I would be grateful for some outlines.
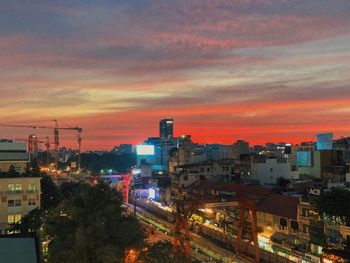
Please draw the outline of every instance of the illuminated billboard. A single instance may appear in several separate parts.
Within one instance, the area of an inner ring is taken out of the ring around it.
[[[156,197],[156,190],[153,188],[149,188],[149,199],[155,199]]]
[[[154,145],[137,145],[136,148],[137,155],[154,155],[155,153],[155,149]]]
[[[325,133],[321,134],[317,134],[317,150],[332,150],[333,148],[333,133]]]
[[[300,152],[296,152],[296,156],[297,164],[298,167],[308,167],[312,166],[311,152],[307,151],[298,151]]]

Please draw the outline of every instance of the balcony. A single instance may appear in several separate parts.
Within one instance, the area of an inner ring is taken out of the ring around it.
[[[303,220],[309,220],[309,215],[308,214],[304,214],[300,213],[298,217]]]
[[[299,237],[304,238],[302,239],[310,240],[310,233],[306,233],[299,231],[298,234]]]
[[[350,226],[340,225],[340,229],[339,229],[341,233],[345,236],[348,236],[346,235],[350,236]]]
[[[7,191],[7,195],[20,195],[24,193],[25,192],[21,190],[17,190],[15,191]]]

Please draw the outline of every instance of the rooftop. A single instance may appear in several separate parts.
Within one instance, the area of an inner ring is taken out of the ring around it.
[[[200,181],[192,186],[192,190],[203,191],[207,193],[213,190],[221,192],[231,192],[235,194],[233,198],[253,198],[257,200],[257,211],[265,212],[271,214],[296,220],[297,218],[297,208],[299,201],[299,197],[289,196],[284,195],[275,193],[273,189],[265,187],[254,185],[248,185],[232,183],[226,183],[210,181]]]
[[[39,263],[39,257],[36,245],[35,238],[23,237],[9,237],[0,237],[0,256],[1,262],[21,263],[25,262],[30,263]]]
[[[210,190],[216,190],[228,192],[233,192],[235,193],[235,197],[253,197],[260,198],[266,196],[272,192],[272,188],[263,187],[255,185],[249,185],[233,183],[227,183],[212,181],[200,181],[194,185],[192,188],[197,190],[204,189],[212,191]]]
[[[299,201],[299,197],[288,196],[279,194],[272,193],[267,196],[267,197],[263,199],[258,202],[257,207],[257,211],[259,211],[292,219],[297,220],[297,208]]]

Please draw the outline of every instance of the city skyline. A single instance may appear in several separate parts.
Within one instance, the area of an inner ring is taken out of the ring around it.
[[[34,4],[31,0],[19,4],[5,0],[0,8],[3,14],[0,19],[1,74],[0,99],[3,108],[0,114],[0,123],[28,123],[58,119],[61,125],[78,126],[84,128],[82,149],[109,149],[120,143],[139,143],[150,136],[157,136],[159,119],[173,117],[175,135],[191,134],[194,141],[202,143],[232,143],[238,139],[244,139],[253,144],[283,141],[295,143],[306,140],[315,140],[315,133],[334,132],[335,138],[350,135],[350,92],[348,71],[350,72],[350,1],[248,1],[145,1],[100,1],[96,3],[83,1]],[[24,138],[34,131],[9,128],[0,128],[0,138]],[[75,136],[62,134],[67,145],[75,147]],[[51,132],[37,132],[47,135]]]

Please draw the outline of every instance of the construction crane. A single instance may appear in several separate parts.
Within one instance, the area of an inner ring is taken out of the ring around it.
[[[12,124],[0,124],[0,126],[5,127],[29,128],[34,129],[53,129],[54,133],[54,142],[55,162],[55,166],[57,170],[58,168],[58,154],[60,142],[59,139],[59,130],[71,130],[76,131],[77,134],[78,154],[77,169],[80,169],[81,165],[81,143],[82,141],[81,134],[83,130],[81,127],[76,127],[78,126],[72,127],[59,127],[58,125],[58,121],[56,120],[51,120],[55,123],[55,127],[50,126],[32,125]]]
[[[236,253],[241,256],[249,259],[256,263],[260,262],[260,253],[258,243],[257,218],[256,211],[256,200],[245,198],[237,198],[226,202],[222,202],[219,200],[196,198],[197,199],[185,200],[177,199],[175,202],[176,207],[175,216],[175,224],[173,246],[175,254],[178,250],[190,256],[191,255],[189,226],[188,222],[193,213],[200,208],[207,208],[230,207],[234,206],[238,208],[240,213],[238,223],[236,226],[237,232],[236,249]],[[246,222],[250,222],[251,226],[249,230],[253,244],[255,254],[254,258],[250,258],[244,253],[247,248],[243,246],[248,246],[248,243],[242,241],[242,237]]]
[[[28,143],[28,152],[34,155],[36,154],[36,147],[40,144],[44,144],[46,148],[46,166],[49,167],[49,158],[50,146],[52,143],[47,135],[46,140],[47,141],[43,141],[39,140],[37,136],[33,134],[31,134],[30,136],[29,134],[28,140],[22,140],[25,141]]]

